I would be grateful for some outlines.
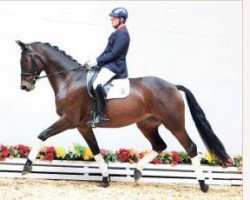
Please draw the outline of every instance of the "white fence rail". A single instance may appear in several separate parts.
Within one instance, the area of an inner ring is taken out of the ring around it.
[[[27,178],[52,179],[75,180],[86,180],[97,181],[101,180],[101,175],[98,166],[96,162],[76,161],[43,161],[37,160],[33,165],[32,173],[22,176],[21,172],[26,159],[7,159],[0,163],[0,177]],[[148,164],[146,168],[143,171],[140,182],[171,183],[197,183],[196,177],[192,165],[179,165],[175,166],[167,165],[159,165]],[[203,166],[203,170],[207,184],[239,185],[242,185],[242,172],[235,167],[231,167],[224,169],[221,167]],[[123,163],[109,163],[108,165],[111,181],[121,181],[130,182],[134,181],[133,178],[135,164]]]

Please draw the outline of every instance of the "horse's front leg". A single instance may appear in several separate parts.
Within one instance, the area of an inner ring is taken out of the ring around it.
[[[78,129],[81,134],[87,143],[91,150],[94,155],[94,157],[99,166],[99,168],[102,174],[102,181],[100,182],[100,186],[105,188],[109,186],[109,175],[108,168],[100,152],[99,146],[98,145],[94,134],[92,129],[83,127],[78,127]]]
[[[40,150],[43,145],[44,141],[50,137],[62,132],[66,130],[74,127],[69,121],[66,117],[61,117],[61,118],[48,128],[40,133],[38,137],[32,147],[27,160],[24,166],[22,173],[22,175],[24,175],[32,171],[32,164],[35,160]]]

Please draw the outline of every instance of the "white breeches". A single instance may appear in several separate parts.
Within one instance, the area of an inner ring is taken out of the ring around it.
[[[106,68],[102,68],[93,84],[94,91],[96,89],[99,84],[101,84],[103,87],[113,76],[117,75],[110,70]]]

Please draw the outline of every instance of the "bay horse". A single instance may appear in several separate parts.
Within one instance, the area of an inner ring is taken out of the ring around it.
[[[167,146],[159,134],[158,127],[161,125],[165,126],[177,139],[190,157],[194,166],[201,191],[206,192],[209,188],[205,181],[200,165],[200,160],[197,160],[197,148],[195,143],[190,139],[185,128],[185,114],[184,101],[180,91],[184,91],[191,114],[199,133],[208,150],[216,156],[220,160],[223,167],[227,167],[232,165],[232,161],[221,142],[213,131],[204,113],[192,93],[185,87],[181,85],[175,85],[157,77],[129,78],[131,88],[129,96],[122,99],[110,99],[106,102],[108,122],[102,127],[107,128],[112,128],[123,127],[135,123],[141,132],[152,145],[152,152],[160,153],[165,150]],[[101,187],[107,187],[109,183],[108,169],[100,155],[100,150],[93,131],[87,124],[88,118],[91,111],[92,100],[87,90],[87,69],[59,48],[48,43],[35,42],[31,43],[24,43],[20,41],[16,41],[21,48],[21,90],[30,91],[34,89],[36,80],[41,78],[40,73],[44,71],[55,93],[56,112],[60,117],[57,121],[48,128],[39,134],[37,140],[32,147],[31,151],[23,169],[23,174],[29,173],[32,169],[32,162],[35,160],[43,142],[47,139],[66,130],[77,128],[80,133],[86,141],[97,161],[103,177],[100,183]],[[151,157],[143,158],[137,163],[144,164],[144,166],[151,161],[157,155],[152,153]],[[134,174],[135,181],[138,181],[142,174],[141,170],[135,169]]]

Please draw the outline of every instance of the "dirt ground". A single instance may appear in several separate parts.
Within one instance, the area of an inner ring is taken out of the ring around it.
[[[183,199],[188,200],[193,200],[197,199],[202,200],[210,199],[213,200],[220,200],[224,199],[231,200],[235,200],[242,199],[242,186],[225,186],[211,185],[208,193],[203,193],[199,190],[198,185],[190,184],[161,184],[139,183],[140,184],[130,183],[112,182],[108,188],[103,188],[99,187],[97,182],[81,181],[42,180],[34,179],[22,179],[0,178],[0,200],[41,200],[81,200],[107,200],[121,200],[159,200],[157,199],[166,200],[179,200]]]

